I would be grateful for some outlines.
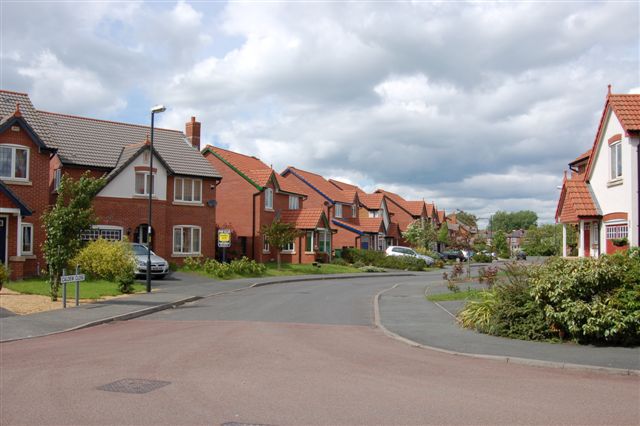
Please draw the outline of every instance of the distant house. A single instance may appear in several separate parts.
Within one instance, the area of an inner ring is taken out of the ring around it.
[[[107,183],[92,204],[99,222],[82,236],[88,240],[100,237],[112,240],[128,239],[135,242],[148,243],[161,256],[174,263],[181,263],[186,256],[215,256],[214,240],[216,188],[222,176],[199,154],[199,124],[193,118],[186,126],[186,133],[174,130],[154,129],[154,166],[149,170],[149,127],[41,111],[34,108],[27,94],[0,90],[0,246],[0,261],[9,266],[14,278],[37,274],[45,265],[40,248],[45,238],[40,216],[56,200],[58,187],[62,174],[77,178],[86,172],[95,177],[106,177]],[[148,197],[153,183],[153,220],[150,240],[148,233]]]
[[[260,236],[261,228],[278,220],[294,225],[300,232],[300,236],[282,251],[282,260],[291,263],[311,263],[321,254],[329,254],[331,250],[331,231],[327,217],[322,208],[308,206],[307,197],[308,189],[292,180],[286,180],[258,158],[207,145],[202,152],[204,156],[223,176],[224,182],[218,189],[217,228],[229,228],[232,232],[232,245],[228,251],[232,257],[246,256],[261,262],[274,260],[276,255],[274,247]]]
[[[563,255],[568,256],[566,226],[578,227],[578,257],[596,257],[639,244],[640,209],[638,191],[640,186],[638,168],[640,161],[640,94],[613,94],[609,91],[592,148],[568,164],[572,175],[565,174],[556,213],[556,221],[563,224]]]

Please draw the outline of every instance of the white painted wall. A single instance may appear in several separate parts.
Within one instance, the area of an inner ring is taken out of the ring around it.
[[[389,229],[390,221],[389,215],[384,197],[381,203],[381,208],[383,216],[382,215],[385,228],[387,230]]]
[[[638,159],[637,148],[640,144],[640,136],[629,138],[631,150],[631,172],[629,176],[631,185],[631,214],[629,218],[629,229],[631,246],[640,246],[640,239],[638,233],[638,211],[639,207],[638,190],[638,175],[640,172],[640,164],[638,164]]]
[[[104,197],[129,198],[146,198],[146,196],[135,195],[135,166],[149,166],[148,161],[144,161],[144,154],[141,154],[105,187],[98,195]],[[155,180],[155,199],[162,200],[166,200],[167,196],[167,171],[159,160],[157,156],[154,156],[153,166],[157,170]]]
[[[603,216],[614,212],[627,212],[632,223],[634,210],[632,207],[633,193],[637,184],[637,165],[635,160],[636,152],[615,114],[611,110],[606,118],[604,130],[598,145],[598,149],[595,155],[589,182]],[[622,134],[622,183],[614,186],[610,186],[610,152],[608,139],[617,134]],[[600,235],[602,253],[606,252],[606,227],[602,225]]]

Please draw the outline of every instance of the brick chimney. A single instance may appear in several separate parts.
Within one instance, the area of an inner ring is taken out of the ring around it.
[[[193,147],[200,151],[200,141],[201,127],[201,123],[197,121],[195,117],[191,117],[190,121],[186,123],[185,131],[187,138]]]

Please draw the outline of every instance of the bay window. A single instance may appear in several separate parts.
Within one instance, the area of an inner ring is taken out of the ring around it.
[[[173,254],[198,255],[201,251],[201,231],[200,227],[187,225],[180,225],[173,228]]]
[[[199,203],[202,199],[202,179],[182,178],[176,177],[174,184],[174,200],[177,201]]]
[[[21,146],[8,146],[4,145],[0,147],[0,178],[14,179],[27,180],[29,173],[29,149]]]

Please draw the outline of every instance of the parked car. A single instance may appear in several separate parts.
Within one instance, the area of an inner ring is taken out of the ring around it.
[[[461,250],[449,250],[442,252],[443,256],[448,260],[453,260],[466,261],[466,257],[465,256]]]
[[[136,261],[136,276],[146,276],[147,270],[148,250],[146,245],[137,243],[132,243],[132,247]],[[161,279],[168,275],[170,271],[168,262],[163,258],[157,255],[151,250],[151,274],[153,278]]]
[[[515,256],[516,258],[516,260],[526,260],[527,256],[525,252],[523,251],[518,251]]]
[[[497,259],[497,254],[495,252],[491,252],[488,250],[482,250],[481,253],[487,256],[491,256],[493,259]]]
[[[429,256],[419,254],[412,249],[408,247],[398,246],[390,246],[385,250],[386,255],[391,256],[409,256],[424,260],[428,266],[432,266],[435,262],[433,258]]]

